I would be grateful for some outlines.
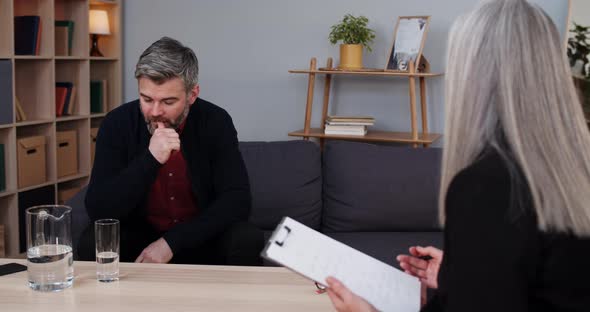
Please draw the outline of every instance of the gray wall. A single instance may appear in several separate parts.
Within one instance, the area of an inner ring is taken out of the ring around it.
[[[586,0],[572,0],[572,9],[571,20],[579,24],[586,26],[590,26],[590,1]]]
[[[154,41],[165,35],[176,38],[196,51],[200,62],[201,97],[225,108],[232,115],[241,141],[288,139],[287,133],[303,127],[308,76],[287,73],[288,69],[303,69],[308,67],[310,58],[316,56],[319,65],[324,67],[327,57],[333,56],[337,65],[338,47],[330,45],[327,39],[330,27],[348,13],[367,16],[377,35],[372,53],[365,54],[364,67],[384,67],[392,37],[394,24],[399,15],[432,15],[431,25],[424,51],[432,65],[433,71],[444,71],[444,63],[447,33],[453,20],[459,15],[473,8],[476,0],[417,0],[413,1],[375,0],[300,0],[296,1],[278,0],[206,0],[200,1],[178,0],[126,0],[124,11],[124,96],[126,101],[137,98],[137,85],[133,75],[134,66],[141,52]],[[371,115],[376,118],[376,127],[384,130],[410,131],[408,84],[406,79],[336,77],[333,81],[330,113],[344,115],[352,114]],[[432,131],[441,133],[443,129],[443,78],[428,79],[428,114]],[[563,32],[567,15],[567,0],[538,0],[554,18]],[[312,126],[320,126],[323,76],[316,79],[316,89]]]

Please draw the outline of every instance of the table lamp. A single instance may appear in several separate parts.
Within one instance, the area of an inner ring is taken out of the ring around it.
[[[110,35],[109,21],[107,11],[103,10],[89,10],[89,31],[92,36],[92,46],[90,52],[90,56],[104,56],[100,51],[98,47],[98,35]]]

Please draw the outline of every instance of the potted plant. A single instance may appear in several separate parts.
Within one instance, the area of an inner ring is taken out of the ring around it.
[[[574,28],[569,31],[573,33],[573,37],[569,38],[567,52],[570,63],[570,66],[577,69],[581,62],[581,69],[574,72],[574,81],[579,93],[586,118],[590,120],[590,57],[590,27],[581,25],[574,23]]]
[[[340,41],[343,43],[340,46],[340,63],[339,68],[344,69],[359,69],[363,67],[362,60],[362,52],[364,46],[370,53],[371,49],[371,45],[375,36],[374,30],[368,28],[368,19],[364,16],[356,17],[350,14],[346,14],[340,22],[332,26],[329,36],[329,40],[331,44],[335,44]]]

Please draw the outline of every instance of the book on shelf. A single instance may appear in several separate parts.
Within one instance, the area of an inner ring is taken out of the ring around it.
[[[55,26],[56,36],[55,34],[56,42],[56,55],[68,55],[72,55],[72,51],[74,32],[74,22],[70,20],[55,20]],[[57,46],[58,34],[58,29],[60,33],[60,51],[67,46],[67,50],[62,54],[57,53],[58,44]],[[65,34],[65,38],[64,37]],[[64,40],[65,39],[65,43]]]
[[[327,116],[326,121],[326,122],[333,123],[361,123],[374,124],[374,118],[369,116]]]
[[[334,115],[330,115],[326,117],[329,120],[374,120],[374,117],[370,116],[342,116]]]
[[[17,113],[16,117],[17,121],[25,121],[27,120],[27,116],[23,109],[19,99],[18,97],[15,97],[15,101]]]
[[[68,38],[68,28],[66,27],[61,27],[56,24],[55,29],[55,55],[58,56],[65,56],[69,55]]]
[[[349,130],[344,129],[336,130],[324,129],[324,134],[329,135],[336,135],[357,136],[363,136],[367,134],[367,129],[366,127],[363,129],[347,129]]]
[[[74,111],[76,102],[75,100],[77,92],[76,94],[76,91],[77,89],[75,85],[73,85],[71,91],[71,95],[70,100],[68,104],[67,108],[65,108],[64,114],[69,115],[74,115]]]
[[[366,131],[367,127],[368,126],[362,125],[325,125],[325,130],[328,131],[341,131],[358,132],[362,132]]]
[[[31,15],[29,16],[14,16],[14,46],[16,55],[38,55],[40,50],[41,26],[40,17]]]
[[[38,55],[42,54],[40,52],[42,33],[42,24],[40,20],[37,28],[37,33],[35,37],[36,41],[35,46],[35,51],[34,55]]]
[[[90,109],[91,113],[103,113],[107,106],[107,80],[94,80],[90,82],[90,92],[91,104]]]
[[[374,125],[374,118],[369,116],[327,116],[326,121],[324,129],[324,133],[330,135],[343,135],[358,136],[362,136],[366,135],[367,131],[367,127]]]
[[[60,117],[62,114],[65,103],[67,97],[68,89],[65,87],[56,86],[56,92],[55,90],[56,97],[55,102],[56,100],[56,117]]]
[[[358,121],[326,121],[326,125],[333,125],[352,126],[373,126],[374,124],[374,122],[364,121],[356,122]]]

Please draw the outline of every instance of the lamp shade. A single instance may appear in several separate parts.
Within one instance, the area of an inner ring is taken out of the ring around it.
[[[108,16],[107,11],[103,10],[89,10],[89,30],[90,34],[105,35],[110,35],[110,30]]]

